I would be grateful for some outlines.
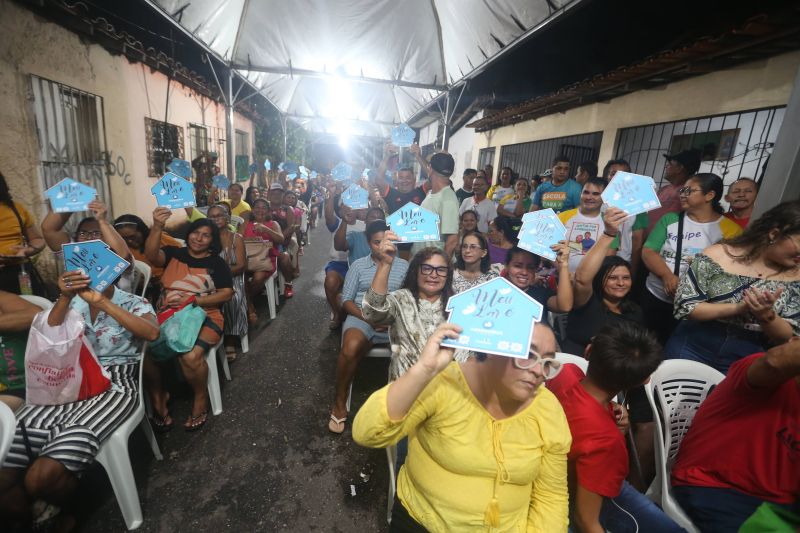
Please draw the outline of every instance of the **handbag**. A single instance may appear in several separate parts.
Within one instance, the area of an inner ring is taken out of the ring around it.
[[[161,324],[159,339],[149,344],[149,354],[157,361],[167,361],[181,354],[191,351],[207,318],[205,311],[192,299],[189,303],[179,310],[175,311],[171,309],[159,314],[158,319]]]
[[[245,239],[246,259],[247,266],[246,270],[249,272],[272,272],[274,268],[270,255],[270,251],[273,243],[264,241],[260,239]]]
[[[80,314],[69,308],[62,324],[55,326],[48,326],[48,318],[51,310],[42,311],[35,316],[30,329],[25,354],[26,402],[35,405],[59,405],[87,399],[100,394],[110,389],[111,385],[110,375],[100,363],[96,355],[84,336],[85,323]]]
[[[59,295],[58,290],[51,284],[46,284],[30,258],[26,258],[22,265],[27,268],[27,271],[30,276],[34,292],[37,296],[41,296],[51,301],[55,301]],[[22,218],[13,202],[8,204],[17,219],[21,230],[21,237],[23,245],[27,246],[28,242],[24,232],[24,224]]]

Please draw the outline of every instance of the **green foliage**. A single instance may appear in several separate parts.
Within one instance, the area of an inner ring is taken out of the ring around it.
[[[291,120],[287,120],[287,153],[285,159],[283,155],[284,145],[284,140],[280,114],[273,109],[266,113],[266,121],[255,124],[255,142],[257,162],[262,165],[265,158],[269,158],[274,168],[281,162],[285,160],[292,161],[299,163],[303,163],[308,155],[308,133]]]

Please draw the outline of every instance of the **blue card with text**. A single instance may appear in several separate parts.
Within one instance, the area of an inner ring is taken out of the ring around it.
[[[151,192],[155,197],[158,205],[172,209],[176,209],[195,206],[196,204],[193,184],[188,181],[169,171],[151,187]]]
[[[313,170],[312,170],[310,174],[310,178],[312,179],[316,178],[318,174],[317,171]]]
[[[283,165],[282,170],[286,172],[287,174],[290,173],[297,173],[298,171],[298,164],[290,161],[288,161],[283,163]]]
[[[266,171],[270,171],[271,169],[271,163],[269,159],[265,159],[264,163],[264,167]]]
[[[550,260],[555,260],[557,254],[549,247],[566,238],[566,229],[552,208],[527,213],[523,217],[523,223],[518,234],[519,241],[517,246],[530,252]]]
[[[527,359],[535,323],[541,320],[543,312],[542,305],[502,277],[498,277],[453,296],[448,301],[446,309],[449,313],[448,321],[461,327],[462,331],[458,338],[443,340],[442,345],[454,348],[461,348],[479,352]]]
[[[607,205],[621,209],[629,215],[635,215],[662,207],[656,193],[655,183],[651,177],[620,171],[618,171],[600,196]]]
[[[50,201],[53,212],[57,213],[74,212],[79,212],[88,210],[88,204],[96,198],[97,192],[94,188],[76,181],[70,178],[65,178],[52,187],[48,189],[45,193]]]
[[[423,208],[412,202],[410,202],[387,217],[386,222],[394,233],[398,235],[398,242],[417,242],[440,241],[439,223],[440,221],[438,214]]]
[[[404,123],[392,128],[391,133],[391,140],[392,144],[398,147],[410,147],[413,143],[416,136],[415,131],[406,124]]]
[[[212,182],[213,186],[219,189],[227,189],[230,185],[230,181],[225,175],[219,174],[212,178]]]
[[[305,166],[301,165],[300,167],[299,165],[299,172],[301,176],[308,177],[309,173],[309,171]]]
[[[189,161],[177,159],[173,159],[171,163],[167,166],[167,170],[183,178],[188,179],[192,179],[192,170],[191,165]]]
[[[351,166],[344,162],[340,162],[332,169],[331,174],[335,181],[344,181],[350,179],[352,174],[353,170]]]
[[[65,272],[80,270],[90,278],[90,288],[101,292],[116,281],[130,265],[128,261],[122,258],[112,251],[106,243],[101,240],[91,240],[82,242],[67,243],[62,245]]]
[[[249,174],[253,174],[258,172],[258,166],[256,163],[252,163],[249,167],[248,170]]]
[[[341,194],[341,202],[352,209],[365,209],[369,207],[368,191],[356,184],[352,184]]]

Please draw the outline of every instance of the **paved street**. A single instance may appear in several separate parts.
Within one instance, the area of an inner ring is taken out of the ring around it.
[[[326,427],[340,333],[328,332],[328,311],[322,287],[322,269],[327,259],[331,238],[324,226],[311,233],[312,244],[301,259],[302,277],[295,282],[295,297],[281,306],[276,320],[268,324],[265,300],[260,304],[261,323],[250,339],[250,351],[232,365],[233,381],[223,383],[223,414],[214,418],[198,433],[185,433],[180,426],[191,408],[185,385],[178,384],[171,410],[177,426],[169,433],[159,438],[165,461],[157,462],[152,456],[139,430],[131,436],[131,454],[144,516],[143,532],[200,531],[354,531],[369,532],[386,530],[385,516],[388,476],[384,451],[363,449],[352,442],[349,423],[345,435],[330,435]],[[85,495],[79,519],[85,532],[125,531],[123,520],[104,471],[98,464],[84,477],[80,493]],[[389,361],[369,359],[360,368],[354,388],[354,410],[384,382]]]

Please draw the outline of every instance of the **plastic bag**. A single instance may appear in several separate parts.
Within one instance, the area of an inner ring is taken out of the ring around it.
[[[206,312],[195,304],[191,304],[174,313],[161,324],[159,338],[150,344],[149,353],[156,361],[166,361],[180,354],[189,352],[194,346],[206,318]]]
[[[99,362],[96,355],[84,336],[85,324],[80,314],[69,309],[61,326],[48,326],[47,320],[51,310],[42,311],[36,315],[30,329],[25,355],[26,399],[27,403],[35,405],[58,405],[87,399],[107,391],[111,386],[110,375]]]

